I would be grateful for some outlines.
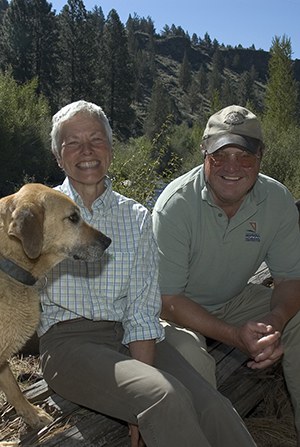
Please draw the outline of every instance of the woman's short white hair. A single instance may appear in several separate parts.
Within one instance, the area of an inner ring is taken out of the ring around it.
[[[94,103],[83,100],[80,100],[69,104],[60,109],[52,118],[51,143],[51,149],[56,158],[56,159],[60,158],[61,150],[61,136],[60,136],[62,124],[66,121],[70,119],[75,115],[79,113],[87,113],[96,118],[103,124],[105,129],[109,144],[112,148],[112,130],[107,117],[102,108]]]

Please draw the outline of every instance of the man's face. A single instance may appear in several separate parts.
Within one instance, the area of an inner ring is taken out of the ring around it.
[[[209,186],[216,204],[225,210],[232,209],[234,214],[237,210],[250,189],[252,188],[257,178],[259,172],[261,155],[254,155],[235,147],[230,146],[219,150],[205,157],[204,166],[206,182]]]

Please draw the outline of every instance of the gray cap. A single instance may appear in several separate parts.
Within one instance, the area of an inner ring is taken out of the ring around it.
[[[260,123],[257,117],[252,112],[245,108],[237,105],[231,105],[217,112],[209,118],[203,136],[202,147],[206,152],[210,154],[220,149],[225,146],[231,145],[256,154],[259,150],[264,148],[262,131]]]

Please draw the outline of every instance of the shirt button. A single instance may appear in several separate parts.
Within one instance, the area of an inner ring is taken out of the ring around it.
[[[223,216],[222,213],[218,213],[218,217],[222,217]]]

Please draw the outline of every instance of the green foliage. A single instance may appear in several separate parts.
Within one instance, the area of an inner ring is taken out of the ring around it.
[[[131,106],[133,95],[134,77],[132,67],[132,61],[128,50],[127,41],[127,37],[124,26],[121,22],[116,10],[112,9],[109,14],[104,28],[103,41],[103,50],[101,62],[105,68],[103,75],[106,88],[103,94],[103,98],[102,105],[108,116],[112,127],[119,136],[128,137],[135,117],[134,112]]]
[[[212,68],[211,72],[209,76],[208,87],[208,91],[209,97],[213,102],[213,99],[217,92],[218,96],[220,96],[220,94],[222,83],[223,64],[222,61],[220,51],[218,48],[214,53],[212,60]]]
[[[51,157],[49,149],[49,135],[50,125],[49,108],[47,102],[43,97],[36,95],[37,81],[35,80],[20,86],[14,81],[10,75],[0,75],[0,129],[1,133],[0,152],[0,195],[3,196],[13,192],[15,188],[23,184],[26,178],[30,178],[43,183],[51,173],[52,168]]]
[[[291,57],[292,52],[290,39],[285,36],[281,38],[277,37],[273,38],[273,44],[271,50],[271,57],[269,63],[269,77],[265,100],[265,112],[262,119],[263,123],[265,138],[265,142],[268,149],[265,154],[262,164],[262,170],[268,175],[278,180],[289,188],[296,198],[300,198],[300,183],[299,179],[300,167],[300,128],[296,125],[297,107],[297,86],[294,78]]]
[[[178,115],[178,113],[174,104],[171,97],[161,82],[158,79],[154,84],[147,112],[147,116],[144,125],[144,129],[145,133],[149,139],[153,139],[160,130],[166,121],[172,117],[175,119]]]
[[[192,38],[193,52],[189,35],[180,27],[166,25],[161,35],[156,34],[152,18],[129,17],[125,28],[113,8],[105,19],[101,6],[87,12],[83,0],[67,0],[62,12],[57,16],[48,0],[0,0],[0,69],[3,73],[10,70],[18,85],[7,74],[0,77],[0,170],[1,175],[0,194],[28,179],[45,180],[58,178],[57,170],[48,151],[49,113],[47,102],[36,93],[43,93],[51,107],[51,114],[67,102],[83,98],[100,104],[109,117],[115,136],[124,143],[117,143],[112,171],[120,191],[134,196],[144,203],[149,203],[159,183],[188,170],[202,161],[199,145],[204,124],[210,115],[229,103],[238,103],[261,115],[269,148],[263,160],[264,171],[287,185],[299,197],[299,173],[299,97],[293,69],[299,78],[298,61],[291,63],[291,39],[275,37],[271,47],[267,86],[265,82],[268,54],[261,51],[256,56],[254,47],[250,52],[237,45],[238,50],[221,45],[206,33],[203,40],[194,34]],[[128,139],[133,135],[139,135],[136,139]],[[267,90],[264,111],[265,86]]]
[[[92,71],[91,53],[92,39],[88,19],[88,15],[82,0],[68,0],[68,2],[64,7],[58,19],[59,27],[59,41],[60,53],[59,70],[61,91],[60,95],[59,102],[63,104],[83,98],[87,99],[89,90],[93,80],[91,75]]]
[[[110,169],[110,175],[113,181],[113,185],[115,190],[124,195],[133,198],[151,209],[153,202],[157,190],[164,180],[158,173],[160,162],[159,158],[153,159],[151,155],[152,151],[152,143],[144,137],[133,140],[129,140],[127,144],[121,143],[116,143],[114,151],[115,153],[113,162]]]
[[[154,204],[158,193],[170,180],[178,175],[181,160],[176,154],[171,152],[170,147],[170,135],[172,128],[171,123],[163,125],[161,130],[152,141],[145,137],[130,139],[126,144],[116,142],[114,148],[114,158],[110,170],[110,175],[113,181],[114,189],[122,194],[133,198],[151,209]]]
[[[286,129],[290,126],[295,126],[297,114],[297,85],[294,78],[293,69],[291,58],[292,51],[291,46],[291,41],[285,35],[281,38],[275,37],[270,51],[271,55],[269,63],[269,78],[267,85],[265,100],[265,113],[264,120],[269,122],[278,129]]]
[[[170,148],[173,154],[175,154],[179,163],[177,163],[178,168],[177,169],[176,176],[180,175],[188,171],[202,162],[202,155],[200,151],[200,142],[202,138],[203,129],[200,125],[196,124],[192,127],[188,127],[184,122],[183,124],[173,127],[172,132],[170,136]]]
[[[265,140],[267,149],[262,160],[262,172],[276,179],[288,187],[296,199],[300,197],[300,128],[296,127],[295,128],[282,131],[274,126],[264,124],[264,128]]]
[[[11,69],[15,79],[20,82],[26,82],[36,77],[38,84],[37,89],[49,98],[55,94],[57,75],[57,31],[55,15],[51,9],[52,5],[45,0],[12,0],[3,17],[1,33],[1,64],[4,70]]]
[[[188,56],[186,51],[185,50],[183,61],[180,68],[179,77],[179,83],[183,89],[183,90],[187,90],[191,83],[192,78],[191,69],[191,65],[188,59]]]

